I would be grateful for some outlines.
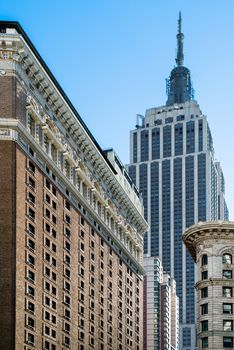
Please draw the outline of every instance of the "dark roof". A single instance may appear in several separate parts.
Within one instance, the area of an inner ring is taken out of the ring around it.
[[[95,145],[107,163],[115,175],[117,174],[116,170],[114,168],[107,158],[105,154],[100,146],[88,128],[75,108],[62,88],[58,82],[55,78],[46,64],[33,44],[21,26],[17,21],[0,21],[0,33],[5,33],[7,28],[14,28],[19,34],[23,36],[24,39],[46,72],[56,87],[63,97],[66,102],[69,106],[74,114],[89,136],[92,141]]]

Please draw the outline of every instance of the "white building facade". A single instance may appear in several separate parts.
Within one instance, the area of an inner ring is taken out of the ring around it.
[[[233,301],[234,281],[233,277],[234,271],[234,222],[227,222],[219,221],[217,222],[204,222],[192,226],[185,231],[183,238],[189,252],[197,264],[197,281],[196,285],[197,297],[197,314],[198,346],[199,349],[209,349],[214,350],[233,349],[234,345],[234,336],[233,325],[234,321],[233,314]]]
[[[143,340],[144,350],[166,350],[179,349],[179,299],[176,293],[176,282],[168,274],[164,273],[160,259],[156,257],[144,257],[144,268],[146,274],[144,280],[144,305],[144,314],[143,318],[144,330],[144,338]]]

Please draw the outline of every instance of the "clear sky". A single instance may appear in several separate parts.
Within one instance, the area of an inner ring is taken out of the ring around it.
[[[230,212],[230,219],[234,219],[234,157],[234,108],[232,104],[234,100],[234,1],[230,0],[69,0],[43,0],[37,1],[19,0],[1,1],[0,18],[6,20],[15,20],[19,21],[58,81],[99,143],[102,148],[114,147],[124,164],[129,162],[129,130],[134,128],[136,113],[144,114],[147,108],[163,105],[166,101],[165,81],[175,63],[177,22],[179,10],[182,12],[182,29],[185,35],[184,46],[185,64],[191,71],[196,98],[202,110],[208,117],[214,143],[216,158],[221,161],[226,181],[226,196]]]

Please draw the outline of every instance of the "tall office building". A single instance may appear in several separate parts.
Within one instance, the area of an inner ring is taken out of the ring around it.
[[[201,111],[199,105],[194,99],[194,95],[189,68],[183,67],[183,34],[181,30],[181,15],[178,22],[176,68],[174,67],[167,82],[167,93],[168,97],[166,105],[146,110],[145,116],[138,115],[136,129],[130,132],[130,163],[128,167],[130,175],[142,193],[144,205],[144,214],[150,225],[150,229],[144,237],[144,252],[150,256],[159,256],[162,260],[163,268],[176,280],[177,290],[180,300],[180,349],[193,350],[196,345],[194,294],[195,266],[182,241],[182,233],[186,228],[199,221],[223,219],[228,220],[228,211],[224,197],[225,190],[223,174],[219,163],[215,162],[212,138],[207,118]]]
[[[99,350],[142,349],[143,269],[142,265],[143,249],[143,234],[148,226],[143,216],[142,202],[138,192],[113,149],[103,152],[54,77],[19,24],[15,22],[0,22],[0,220],[1,224],[0,237],[0,348],[6,350],[64,350],[68,349],[81,350],[92,349]]]
[[[161,350],[163,349],[178,350],[179,338],[179,301],[176,292],[176,281],[163,271],[162,263],[158,257],[144,257],[144,264],[145,273],[144,282],[144,311],[143,315],[144,329],[143,350]]]

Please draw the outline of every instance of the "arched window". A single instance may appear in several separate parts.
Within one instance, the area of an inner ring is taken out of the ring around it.
[[[227,253],[226,253],[224,254],[223,255],[222,260],[223,264],[232,264],[232,255]]]
[[[202,257],[201,261],[201,265],[203,266],[208,264],[208,257],[205,253]]]

